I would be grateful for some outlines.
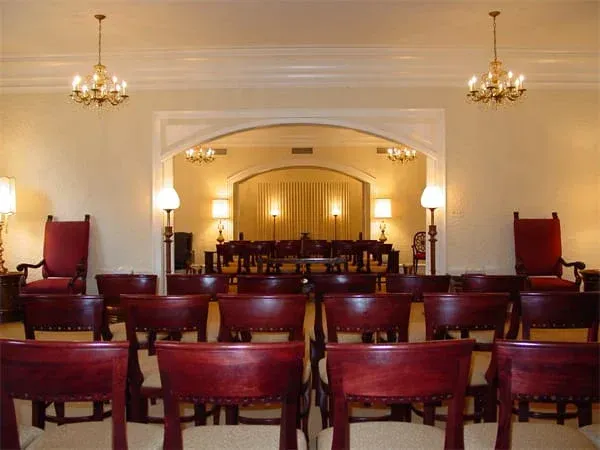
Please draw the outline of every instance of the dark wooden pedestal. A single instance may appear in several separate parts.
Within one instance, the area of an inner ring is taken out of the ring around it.
[[[20,272],[9,272],[5,274],[0,274],[0,323],[22,320],[22,312],[19,305],[17,303],[17,299],[19,291],[19,282],[22,275]]]
[[[588,292],[591,291],[600,291],[600,269],[585,269],[580,271],[583,281],[584,287],[584,291]]]

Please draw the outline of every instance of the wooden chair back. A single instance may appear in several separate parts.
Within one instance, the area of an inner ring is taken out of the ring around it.
[[[301,253],[302,257],[320,257],[327,258],[331,256],[331,243],[326,240],[303,239],[301,242]]]
[[[572,328],[588,328],[587,342],[598,342],[598,337],[600,306],[600,300],[597,292],[522,292],[521,297],[523,332],[523,339],[528,341],[531,337],[531,328],[555,328],[559,329]]]
[[[178,296],[172,295],[162,296],[137,294],[139,295],[122,295],[121,299],[126,315],[126,324],[127,338],[137,359],[137,351],[141,348],[137,336],[137,332],[148,332],[148,354],[154,354],[154,347],[157,332],[162,332],[174,333],[188,331],[197,331],[197,342],[206,342],[206,332],[210,295],[188,295]]]
[[[365,273],[327,273],[323,274],[311,274],[309,279],[314,293],[317,299],[322,299],[325,294],[342,293],[374,293],[376,290],[377,275]]]
[[[425,293],[424,298],[424,305],[426,328],[426,336],[427,340],[445,339],[448,330],[460,330],[462,339],[469,337],[469,331],[494,330],[494,339],[502,339],[504,335],[504,329],[509,299],[508,294],[502,293]],[[491,350],[491,344],[478,343],[476,346],[478,350]]]
[[[485,292],[508,293],[512,308],[510,315],[510,324],[509,329],[506,334],[506,339],[515,339],[517,338],[520,321],[521,311],[520,293],[526,289],[527,283],[527,277],[522,275],[493,275],[471,274],[464,274],[462,277],[462,292]]]
[[[463,428],[463,412],[470,365],[471,354],[474,344],[473,340],[456,340],[456,341],[397,344],[327,344],[327,369],[334,400],[333,429],[333,449],[350,449],[349,432],[349,402],[370,402],[378,401],[390,404],[410,403],[416,401],[438,401],[443,398],[450,398],[448,421],[446,425],[445,449],[464,449]]]
[[[238,282],[237,287],[237,292],[241,294],[268,294],[272,295],[279,294],[299,294],[303,292],[306,280],[301,274],[278,274],[274,275],[266,274],[244,274],[237,277]]]
[[[377,294],[333,294],[325,295],[324,300],[326,315],[328,335],[328,342],[338,342],[337,332],[357,332],[362,333],[364,342],[376,340],[379,332],[388,332],[388,341],[407,342],[411,303],[411,294],[401,294],[379,293]]]
[[[101,296],[62,295],[54,294],[52,295],[21,295],[18,300],[23,307],[24,315],[23,320],[26,339],[35,339],[35,331],[51,331],[58,332],[81,331],[90,331],[94,341],[101,341],[104,302]]]
[[[188,295],[209,294],[214,300],[218,294],[223,294],[228,292],[228,275],[224,274],[168,274],[166,277],[167,295]]]
[[[411,293],[413,297],[413,301],[423,301],[423,293],[448,293],[451,279],[450,275],[416,275],[388,274],[386,277],[386,292],[400,292]]]
[[[288,257],[295,258],[300,256],[301,252],[301,240],[283,240],[275,242],[275,258],[284,258]]]
[[[245,404],[251,399],[252,403],[269,403],[276,399],[282,402],[282,413],[280,425],[280,450],[297,449],[296,421],[302,376],[304,351],[304,342],[268,344],[226,343],[209,344],[199,343],[192,344],[160,342],[156,344],[162,385],[164,392],[165,418],[165,449],[183,449],[179,411],[179,402],[208,403],[219,405],[234,405]]]
[[[108,314],[109,318],[119,320],[123,319],[120,303],[120,294],[156,294],[158,287],[158,277],[154,274],[98,274],[95,276],[99,294],[103,296]]]
[[[125,402],[127,371],[127,343],[123,342],[108,343],[104,342],[63,342],[21,341],[0,339],[0,365],[1,419],[0,448],[20,448],[16,416],[13,398],[43,402],[86,401],[92,400],[100,402],[112,401],[112,446],[116,449],[127,449],[125,410]]]
[[[303,330],[306,304],[306,296],[302,294],[272,295],[246,294],[230,294],[218,296],[220,316],[219,342],[233,342],[237,341],[248,342],[251,338],[251,332],[289,332],[289,340],[304,340]]]
[[[494,357],[497,362],[500,407],[496,443],[496,449],[510,449],[510,433],[514,401],[541,401],[582,403],[600,401],[600,343],[575,343],[500,341],[495,342]]]

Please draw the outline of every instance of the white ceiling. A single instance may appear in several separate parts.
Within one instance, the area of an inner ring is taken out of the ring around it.
[[[598,83],[599,1],[553,0],[436,0],[262,0],[131,0],[127,1],[95,0],[0,0],[2,31],[0,85],[5,91],[65,89],[74,73],[88,74],[97,57],[97,23],[93,15],[99,13],[108,15],[103,24],[103,61],[111,72],[127,79],[132,89],[306,85],[425,85],[464,86],[471,74],[485,71],[492,54],[492,24],[487,12],[494,9],[503,11],[498,20],[498,51],[507,68],[526,74],[528,82],[542,86],[571,85],[593,86]]]

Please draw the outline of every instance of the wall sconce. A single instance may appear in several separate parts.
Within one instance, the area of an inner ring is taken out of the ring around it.
[[[341,216],[341,208],[337,206],[333,206],[332,209],[331,214],[333,215],[334,219],[334,240],[337,240],[337,219],[340,214]]]
[[[4,264],[3,254],[4,250],[3,248],[2,233],[3,229],[6,225],[8,216],[13,215],[16,211],[16,202],[15,177],[0,177],[0,274],[6,274],[8,271]]]
[[[431,215],[429,229],[428,233],[430,237],[429,241],[430,243],[430,269],[431,275],[436,275],[436,250],[435,252],[437,229],[434,220],[434,213],[435,209],[441,207],[444,202],[444,198],[443,193],[440,187],[432,185],[433,186],[427,186],[424,190],[421,197],[421,205],[425,208],[430,209]]]
[[[392,218],[391,205],[391,199],[383,198],[375,199],[374,218],[380,219]],[[380,228],[381,234],[378,240],[383,243],[387,240],[387,236],[385,235],[386,225],[384,221],[385,220],[381,220],[380,224]]]
[[[275,241],[276,233],[275,234],[276,216],[277,218],[280,214],[280,210],[276,207],[272,207],[270,213],[273,218],[273,239],[271,240]]]
[[[223,234],[224,226],[221,219],[229,219],[229,204],[227,199],[216,199],[212,201],[212,215],[213,219],[219,219],[218,228],[218,235],[217,239],[218,244],[222,244],[225,240]]]
[[[167,214],[167,222],[164,231],[166,251],[166,266],[165,271],[168,275],[172,272],[171,257],[171,249],[173,233],[173,228],[170,222],[170,212],[180,207],[180,200],[178,195],[174,188],[170,187],[164,187],[159,193],[157,197],[157,203],[160,209],[163,209]]]

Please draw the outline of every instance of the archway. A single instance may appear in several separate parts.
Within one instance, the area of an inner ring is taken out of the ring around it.
[[[222,136],[255,128],[283,125],[321,125],[347,128],[409,145],[427,156],[427,184],[436,184],[445,189],[445,124],[444,111],[437,109],[309,109],[268,109],[270,110],[176,111],[154,112],[153,161],[154,170],[153,189],[155,196],[162,186],[172,184],[173,174],[172,160],[174,155],[186,148],[201,142],[208,142]],[[154,269],[162,273],[163,256],[162,245],[163,213],[155,207],[153,211],[154,252]],[[443,274],[446,270],[446,253],[445,208],[440,208],[436,213],[436,223],[439,230],[436,259],[438,271]]]

